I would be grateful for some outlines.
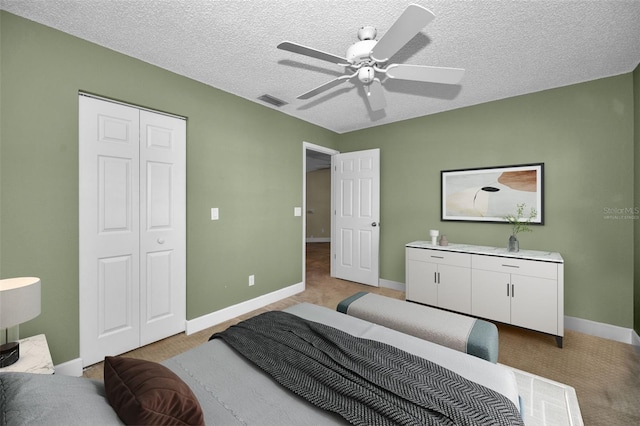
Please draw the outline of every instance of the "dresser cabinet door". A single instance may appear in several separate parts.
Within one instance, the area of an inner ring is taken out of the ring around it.
[[[471,268],[446,265],[438,265],[439,282],[438,287],[438,306],[445,309],[467,314],[471,314]]]
[[[433,263],[415,260],[407,260],[406,265],[406,299],[412,301],[437,306],[438,298],[438,290],[436,281],[437,265]]]
[[[557,280],[548,279],[528,276],[524,276],[513,274],[510,279],[513,284],[513,292],[511,300],[511,324],[551,334],[558,335],[557,324],[558,324],[557,317],[558,313],[557,300]]]
[[[479,317],[506,323],[511,323],[511,308],[510,297],[511,293],[510,284],[510,274],[502,272],[489,271],[472,269],[472,307],[471,314]]]

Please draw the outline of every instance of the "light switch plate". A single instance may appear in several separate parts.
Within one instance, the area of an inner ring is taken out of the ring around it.
[[[219,209],[217,208],[211,208],[211,220],[219,220]]]
[[[300,207],[295,207],[294,210],[294,216],[301,216],[302,214],[302,208]]]

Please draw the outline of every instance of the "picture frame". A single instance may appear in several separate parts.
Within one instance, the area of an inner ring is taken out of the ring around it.
[[[506,223],[505,216],[516,214],[518,205],[525,204],[523,221],[528,218],[532,208],[537,212],[536,217],[529,222],[533,224],[544,225],[544,163],[525,164],[441,171],[441,221],[448,221],[485,222]]]

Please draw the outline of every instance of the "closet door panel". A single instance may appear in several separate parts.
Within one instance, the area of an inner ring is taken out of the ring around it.
[[[142,300],[146,301],[141,307],[141,341],[143,345],[184,331],[186,326],[186,213],[185,209],[186,197],[186,124],[184,120],[141,110],[141,140],[140,147],[142,172],[141,177],[141,198],[144,211],[141,217],[141,234],[140,232]]]
[[[80,96],[79,135],[79,234],[80,355],[85,366],[102,361],[105,355],[114,355],[139,347],[140,320],[138,307],[140,303],[139,278],[139,113],[138,109]]]

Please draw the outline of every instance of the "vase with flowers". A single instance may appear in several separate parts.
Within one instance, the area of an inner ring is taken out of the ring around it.
[[[532,207],[529,212],[529,216],[525,218],[524,213],[526,203],[516,205],[516,214],[509,214],[503,217],[512,227],[512,231],[508,241],[508,252],[519,252],[519,243],[517,239],[517,234],[521,232],[531,232],[532,230],[529,226],[537,216],[537,212],[535,208]]]

